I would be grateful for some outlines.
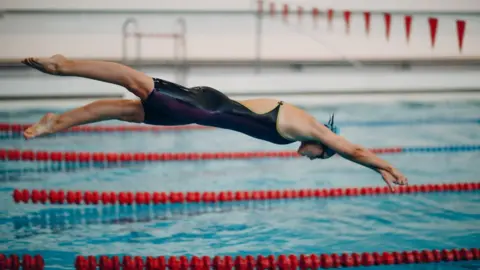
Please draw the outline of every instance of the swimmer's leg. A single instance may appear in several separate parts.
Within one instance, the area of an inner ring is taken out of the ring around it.
[[[122,120],[122,121],[139,123],[144,121],[144,114],[143,107],[140,101],[136,100],[131,100],[120,99],[116,100],[104,100],[96,101],[85,106],[77,108],[59,115],[51,113],[48,113],[43,116],[39,122],[26,129],[24,132],[25,139],[29,139],[59,132],[67,129],[71,127],[85,124],[107,120]]]
[[[57,54],[49,58],[27,58],[22,61],[22,63],[47,74],[62,76],[73,76],[87,78],[114,84],[125,87],[128,90],[143,100],[145,100],[153,89],[154,87],[154,83],[151,77],[143,73],[121,64],[112,62],[83,60],[76,60],[68,59],[62,55]]]

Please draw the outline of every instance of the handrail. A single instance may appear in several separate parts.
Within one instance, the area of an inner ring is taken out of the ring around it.
[[[184,18],[177,18],[177,25],[179,26],[178,37],[174,39],[175,44],[174,47],[174,54],[176,57],[176,61],[175,63],[177,67],[176,72],[176,82],[182,85],[186,85],[187,75],[187,56],[186,33],[186,23]]]
[[[134,28],[134,35],[138,33],[139,33],[139,28],[138,21],[134,18],[129,18],[123,23],[122,28],[122,60],[125,61],[127,60],[127,39],[129,36],[128,27],[131,23],[132,24]],[[136,53],[136,60],[139,60],[140,56],[140,41],[137,37],[136,42],[136,48],[137,52]]]

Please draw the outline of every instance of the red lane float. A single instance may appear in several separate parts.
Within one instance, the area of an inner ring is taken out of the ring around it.
[[[183,270],[205,270],[210,269],[233,270],[254,270],[277,269],[281,270],[331,268],[348,267],[363,267],[383,265],[408,264],[419,264],[445,262],[480,260],[480,253],[478,248],[460,248],[462,249],[424,250],[398,251],[392,252],[373,252],[353,253],[331,254],[322,254],[280,255],[276,257],[274,255],[262,256],[264,255],[230,256],[217,256],[213,257],[205,256],[192,256],[190,259],[185,256],[178,257],[174,256],[169,257],[163,256],[148,256],[145,258],[138,256],[133,257],[129,256],[120,257],[116,256],[100,256],[98,259],[94,256],[77,256],[75,262],[75,268],[81,270],[108,269],[116,269]]]
[[[4,254],[0,254],[0,269],[19,269],[21,268],[31,270],[43,270],[45,265],[43,257],[39,255],[32,256],[28,254],[23,255],[21,261],[19,256],[14,254],[9,256]]]
[[[392,193],[387,186],[319,189],[260,190],[250,191],[191,192],[138,192],[82,191],[46,190],[39,190],[15,189],[12,195],[15,203],[40,203],[44,204],[48,202],[52,204],[126,204],[157,204],[206,203],[245,201],[281,200],[296,199],[365,196],[391,194],[403,194],[445,192],[476,191],[480,190],[480,182],[467,182],[463,183],[429,184],[422,185],[400,186],[396,187],[396,191]]]
[[[113,132],[150,132],[173,131],[196,130],[210,129],[214,129],[210,127],[195,125],[169,126],[160,126],[138,125],[118,125],[114,126],[92,125],[86,125],[82,126],[77,126],[61,132],[62,133],[91,133],[100,132],[104,133]],[[0,131],[3,131],[15,133],[20,133],[32,125],[34,123],[22,124],[0,123]]]
[[[38,150],[0,149],[0,160],[15,161],[42,161],[65,162],[101,162],[106,163],[133,162],[173,161],[217,160],[261,159],[270,158],[297,158],[301,156],[295,151],[260,151],[238,152],[203,152],[163,153],[141,152],[120,153],[116,152],[80,152],[48,151]],[[420,153],[463,152],[480,151],[480,145],[451,145],[449,146],[421,147],[401,147],[371,148],[370,151],[377,154],[408,153]]]
[[[154,153],[140,152],[126,153],[104,152],[83,152],[41,151],[10,149],[0,149],[0,160],[17,161],[35,161],[76,162],[104,162],[113,163],[124,162],[167,161],[207,160],[238,159],[280,158],[295,158],[300,157],[296,151],[262,151],[240,152],[209,152],[171,153]],[[378,154],[389,153],[398,153],[403,151],[402,148],[396,147],[390,148],[379,148],[369,149],[373,152]]]

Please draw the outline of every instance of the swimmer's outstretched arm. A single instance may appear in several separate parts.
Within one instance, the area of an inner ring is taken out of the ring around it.
[[[392,183],[400,185],[407,185],[408,181],[406,177],[389,163],[376,155],[367,149],[359,145],[355,145],[342,137],[334,133],[322,124],[316,123],[311,126],[308,137],[325,145],[336,152],[341,156],[351,161],[372,169],[381,174],[384,180],[393,192]]]
[[[43,116],[39,122],[26,129],[24,132],[25,139],[30,139],[56,133],[75,126],[107,120],[120,120],[130,122],[143,122],[144,118],[143,106],[139,100],[131,100],[117,99],[115,100],[104,100],[96,101],[85,106],[77,108],[59,115],[51,113],[48,113]]]

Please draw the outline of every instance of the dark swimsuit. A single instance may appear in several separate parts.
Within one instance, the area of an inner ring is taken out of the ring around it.
[[[231,99],[221,92],[213,88],[202,86],[198,87],[188,88],[160,79],[154,78],[154,88],[146,100],[142,102],[145,114],[145,123],[155,125],[177,125],[196,124],[215,127],[232,130],[243,133],[252,137],[276,144],[289,144],[295,142],[282,137],[277,130],[277,118],[279,110],[284,102],[279,102],[277,106],[270,112],[263,114],[258,114],[253,112],[243,105]]]

